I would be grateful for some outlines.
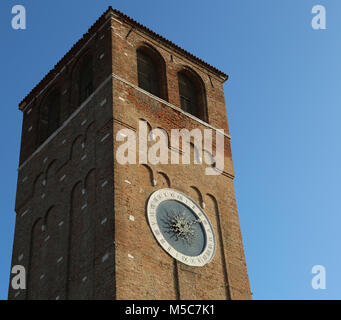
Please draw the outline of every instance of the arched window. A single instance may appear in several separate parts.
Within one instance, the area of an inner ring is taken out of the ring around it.
[[[196,116],[197,116],[197,96],[198,94],[195,86],[192,82],[185,74],[181,73],[180,72],[178,76],[179,86],[180,102],[183,110]]]
[[[204,87],[200,78],[194,72],[184,69],[178,73],[179,92],[181,108],[185,111],[204,121],[207,121],[206,99]]]
[[[92,58],[93,57],[89,56],[82,62],[79,73],[79,105],[83,102],[90,96],[93,91],[93,65]]]
[[[39,119],[39,144],[43,142],[56,130],[57,130],[60,124],[60,90],[55,90],[44,100],[40,108]]]
[[[161,95],[160,94],[159,88],[158,73],[157,66],[154,62],[150,56],[141,50],[138,50],[137,53],[138,78],[139,87],[157,96]]]
[[[146,45],[144,45],[137,50],[137,61],[138,83],[139,87],[165,100],[169,99],[168,98],[167,91],[167,85],[165,71],[165,64],[163,59],[159,53],[154,49]]]

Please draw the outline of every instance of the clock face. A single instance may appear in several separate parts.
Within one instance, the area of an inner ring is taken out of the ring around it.
[[[202,266],[210,262],[214,256],[216,244],[214,232],[208,218],[202,209],[191,199],[181,192],[173,189],[160,189],[152,194],[148,201],[147,209],[148,221],[152,231],[157,240],[160,244],[171,256],[185,264],[192,266]]]

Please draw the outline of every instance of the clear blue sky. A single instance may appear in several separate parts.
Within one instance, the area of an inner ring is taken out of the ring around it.
[[[1,122],[0,131],[1,169],[0,196],[0,299],[6,299],[15,219],[14,209],[22,116],[17,107],[18,103],[72,46],[98,17],[111,5],[230,75],[225,90],[236,176],[235,183],[237,200],[249,274],[254,299],[341,299],[340,211],[341,183],[340,157],[341,121],[341,2],[334,0],[215,0],[211,1],[187,0],[158,1],[154,0],[135,1],[121,0],[112,1],[68,0],[51,1],[39,0],[2,0],[0,4]],[[11,7],[16,4],[25,5],[27,12],[27,31],[16,31],[11,28]],[[311,26],[311,8],[317,4],[324,4],[327,12],[327,30],[314,31]],[[325,265],[327,277],[327,290],[313,290],[311,284],[313,265]]]

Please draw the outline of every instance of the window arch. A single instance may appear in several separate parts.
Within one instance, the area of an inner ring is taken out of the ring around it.
[[[85,58],[81,64],[79,74],[78,84],[79,90],[79,105],[83,102],[90,96],[93,91],[93,60],[91,55],[90,55]]]
[[[207,111],[206,104],[206,97],[205,92],[204,85],[200,77],[195,73],[193,71],[186,68],[178,72],[178,79],[180,102],[181,108],[185,111],[204,121],[208,121]]]
[[[136,53],[137,57],[137,63],[138,83],[139,87],[165,100],[168,100],[167,90],[167,86],[165,70],[165,63],[161,55],[154,49],[146,45],[144,45],[138,48]]]
[[[61,90],[57,89],[50,93],[47,97],[42,103],[39,112],[39,144],[43,143],[51,134],[59,128],[60,124],[60,91]]]

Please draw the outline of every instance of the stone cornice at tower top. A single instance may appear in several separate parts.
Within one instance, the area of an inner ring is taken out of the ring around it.
[[[51,81],[53,81],[58,74],[63,71],[67,64],[88,41],[95,35],[98,30],[108,19],[109,15],[110,15],[128,24],[133,28],[147,34],[154,39],[158,41],[163,45],[171,49],[197,64],[205,68],[219,77],[223,82],[228,79],[228,75],[209,64],[197,57],[160,35],[151,30],[118,10],[114,9],[110,6],[109,7],[88,30],[57,63],[31,91],[26,96],[19,104],[19,109],[23,111],[27,105],[31,103],[32,100],[48,86]]]

